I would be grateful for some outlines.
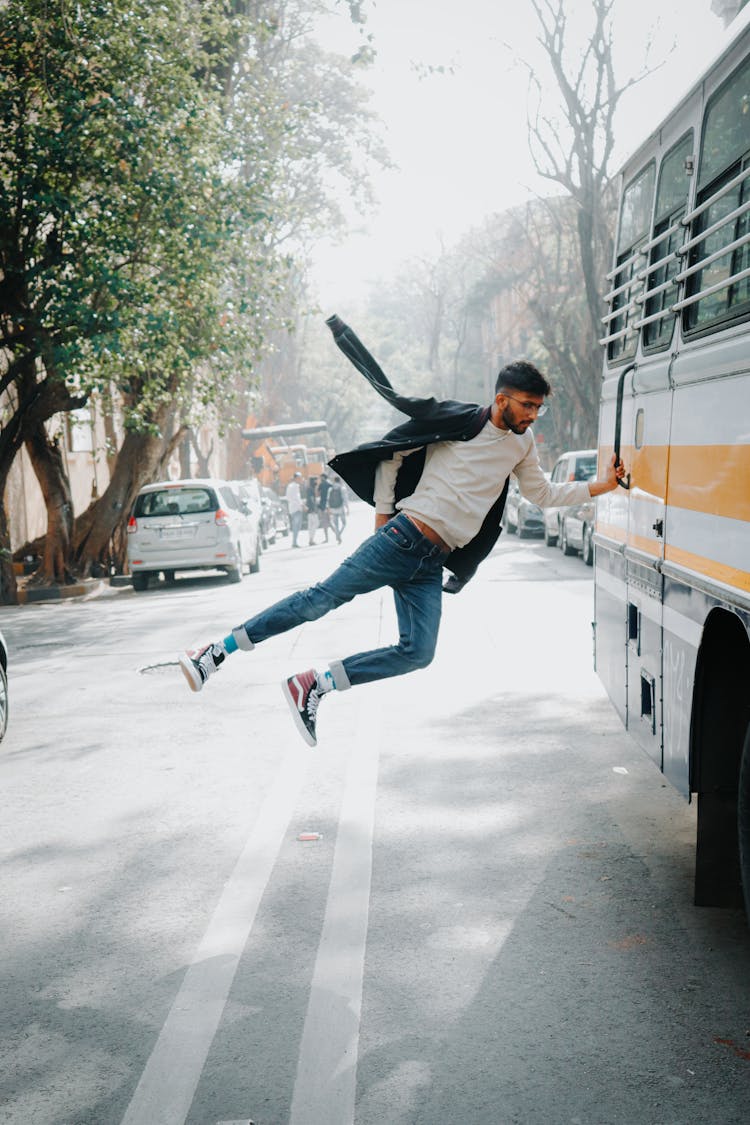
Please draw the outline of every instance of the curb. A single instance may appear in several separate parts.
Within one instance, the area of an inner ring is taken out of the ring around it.
[[[131,587],[130,579],[123,576],[114,576],[120,579],[117,583],[98,579],[87,579],[77,583],[64,586],[19,588],[17,592],[18,606],[47,601],[58,601],[67,599],[97,596],[105,596],[110,593],[110,588],[113,594],[120,591],[110,587],[124,588]]]

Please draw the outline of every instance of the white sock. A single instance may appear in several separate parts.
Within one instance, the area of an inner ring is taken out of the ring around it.
[[[324,672],[320,672],[316,670],[316,679],[319,692],[322,694],[335,690],[336,685],[333,679],[332,673],[328,670]]]

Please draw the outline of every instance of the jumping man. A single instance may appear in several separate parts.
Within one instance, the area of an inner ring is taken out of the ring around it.
[[[324,615],[359,595],[387,586],[393,588],[399,631],[398,643],[332,661],[327,669],[310,669],[291,676],[281,684],[298,729],[308,745],[315,746],[319,701],[328,693],[427,667],[433,658],[440,623],[442,592],[457,593],[470,579],[499,537],[509,475],[515,474],[522,494],[540,507],[568,506],[615,489],[625,469],[613,456],[604,477],[593,481],[552,484],[543,475],[530,426],[547,408],[545,401],[552,388],[533,364],[521,360],[504,367],[497,376],[494,401],[486,407],[471,403],[400,396],[350,328],[334,315],[327,322],[340,349],[380,395],[409,418],[382,438],[335,457],[329,465],[359,497],[375,507],[375,532],[326,579],[285,598],[236,627],[222,639],[180,655],[179,663],[191,689],[197,693],[233,652],[251,650],[266,639]],[[443,567],[452,573],[443,586]]]

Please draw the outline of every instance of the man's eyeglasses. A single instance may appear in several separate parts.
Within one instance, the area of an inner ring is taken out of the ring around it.
[[[516,396],[511,395],[506,392],[502,392],[506,398],[510,398],[519,403],[526,413],[530,414],[535,413],[537,417],[542,417],[548,411],[548,407],[547,403],[537,404],[525,400],[521,400]]]

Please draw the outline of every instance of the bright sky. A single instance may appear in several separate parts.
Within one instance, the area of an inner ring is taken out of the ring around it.
[[[449,246],[486,216],[523,201],[530,192],[550,192],[550,185],[536,179],[528,152],[526,132],[527,77],[519,59],[537,59],[536,18],[527,0],[504,4],[497,0],[379,0],[369,7],[368,29],[373,35],[378,61],[363,77],[373,90],[373,107],[383,121],[384,139],[398,170],[380,176],[375,185],[380,208],[364,218],[353,217],[354,226],[341,247],[322,245],[317,252],[314,275],[323,310],[332,310],[363,295],[370,280],[394,276],[400,263],[411,256],[437,254],[441,239]],[[710,0],[617,0],[616,57],[620,81],[643,67],[648,40],[653,40],[652,61],[665,60],[664,67],[623,97],[618,125],[618,155],[612,170],[664,115],[716,53],[726,34],[720,20],[710,12]],[[331,49],[353,54],[359,37],[343,14],[326,24],[317,38]],[[583,35],[590,8],[589,0],[568,0],[571,32]],[[420,78],[414,66],[453,67],[453,73]],[[558,99],[556,89],[550,89],[550,98]]]

